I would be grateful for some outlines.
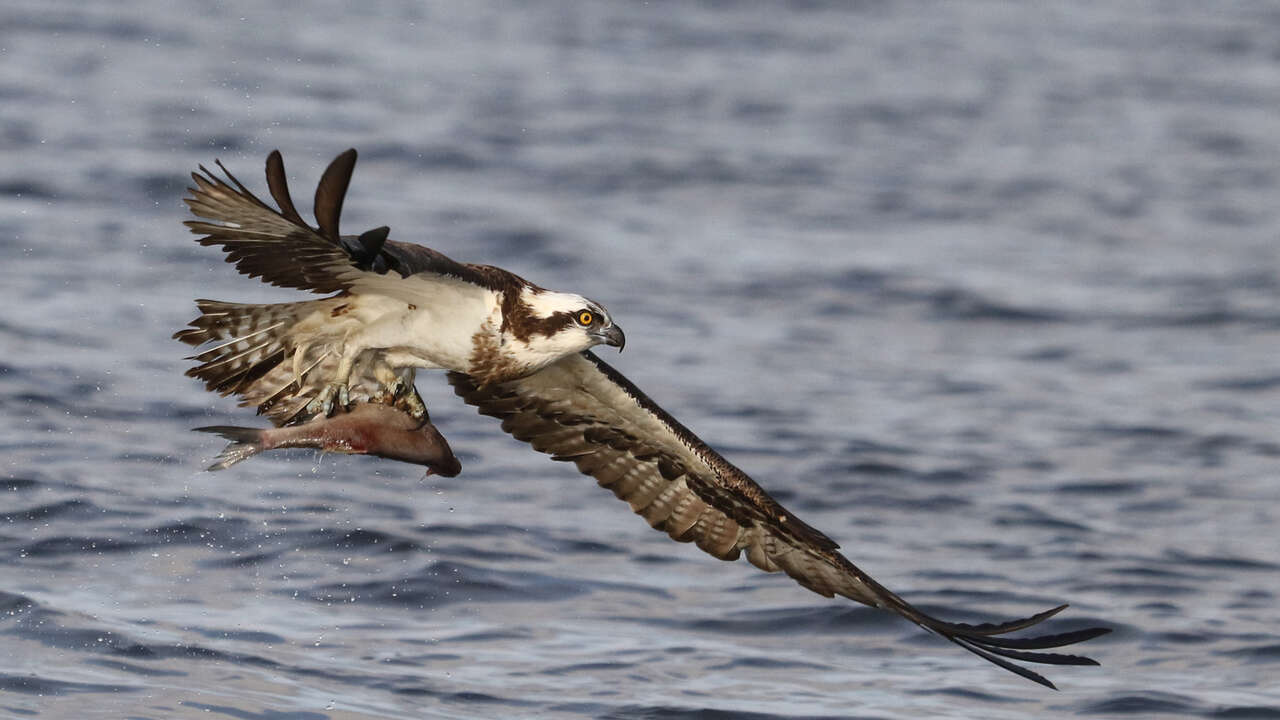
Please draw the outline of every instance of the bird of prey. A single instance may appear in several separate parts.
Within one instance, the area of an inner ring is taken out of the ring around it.
[[[1099,627],[1028,637],[1007,637],[1060,613],[1065,604],[1017,621],[978,625],[947,622],[923,613],[849,562],[832,539],[799,519],[589,349],[597,343],[622,347],[625,338],[603,306],[576,295],[548,291],[496,267],[458,263],[427,247],[389,240],[385,226],[354,237],[338,234],[338,217],[357,153],[348,149],[326,169],[315,197],[316,228],[305,223],[291,201],[278,151],[267,157],[267,185],[280,210],[270,208],[225,170],[225,182],[201,166],[187,203],[202,220],[187,223],[205,245],[220,245],[240,271],[276,285],[336,294],[324,299],[277,305],[244,305],[198,301],[203,314],[175,336],[193,345],[219,344],[192,357],[202,364],[188,372],[224,394],[237,394],[280,424],[297,423],[327,411],[331,401],[362,397],[396,403],[414,397],[412,368],[445,368],[456,393],[483,414],[500,418],[502,429],[556,460],[571,462],[625,502],[651,526],[725,561],[741,557],[766,572],[783,572],[807,589],[827,597],[839,596],[897,614],[1007,670],[1053,689],[1050,680],[1012,661],[1064,665],[1097,665],[1091,658],[1042,651],[1074,644],[1109,632]]]
[[[220,245],[239,271],[278,286],[336,294],[320,300],[274,304],[239,304],[197,299],[202,314],[174,337],[193,346],[218,343],[192,357],[202,363],[187,372],[215,392],[238,395],[280,424],[298,423],[351,403],[353,386],[357,398],[402,400],[416,417],[425,419],[425,411],[412,383],[414,367],[462,372],[486,384],[526,376],[566,357],[601,343],[622,348],[626,337],[601,305],[577,294],[549,291],[497,267],[460,263],[424,246],[388,240],[389,227],[376,228],[357,236],[340,236],[338,222],[357,155],[353,148],[339,155],[324,172],[315,195],[316,228],[308,225],[294,208],[279,151],[269,154],[266,169],[269,190],[280,210],[269,208],[225,170],[230,185],[201,166],[187,203],[194,214],[205,219],[185,222],[205,245]]]

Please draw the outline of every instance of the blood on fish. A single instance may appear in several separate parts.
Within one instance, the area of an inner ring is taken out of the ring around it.
[[[461,466],[446,440],[429,420],[420,421],[408,414],[389,406],[375,403],[362,403],[346,412],[330,417],[323,417],[298,425],[270,428],[223,426],[199,427],[197,431],[217,434],[231,441],[208,470],[221,470],[262,452],[287,448],[311,448],[347,454],[365,454],[426,466],[427,473],[453,477],[461,471]]]

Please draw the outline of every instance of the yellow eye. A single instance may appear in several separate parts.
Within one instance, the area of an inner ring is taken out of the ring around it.
[[[578,323],[583,326],[590,326],[594,319],[593,314],[589,311],[584,311],[580,312],[577,318]]]

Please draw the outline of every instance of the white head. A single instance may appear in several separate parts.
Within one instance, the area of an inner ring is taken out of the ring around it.
[[[599,304],[576,294],[554,292],[532,287],[524,287],[512,307],[505,313],[503,333],[506,339],[505,346],[515,360],[523,365],[540,368],[561,358],[603,344],[623,349],[625,336],[620,328],[613,323],[608,311]]]

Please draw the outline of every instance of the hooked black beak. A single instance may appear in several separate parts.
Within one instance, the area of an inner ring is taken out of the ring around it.
[[[615,325],[611,325],[602,331],[599,336],[606,345],[617,347],[620,353],[625,345],[625,335],[620,327]]]

